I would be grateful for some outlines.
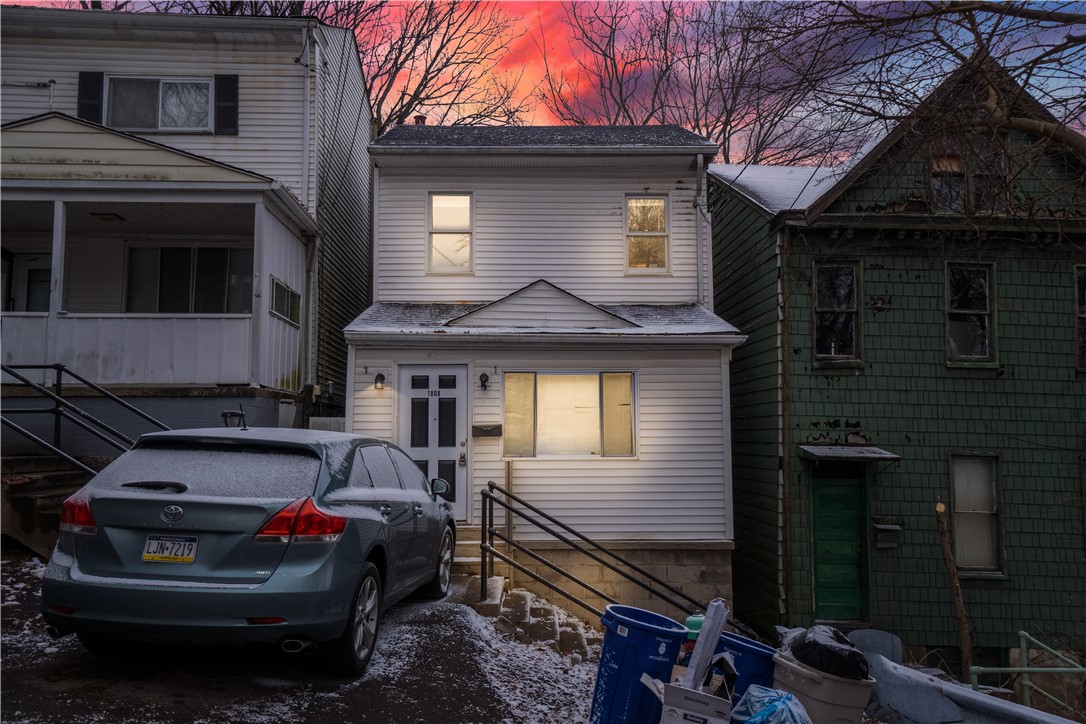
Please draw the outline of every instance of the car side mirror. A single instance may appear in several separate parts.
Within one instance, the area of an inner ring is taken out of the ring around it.
[[[431,479],[431,489],[434,495],[439,496],[448,500],[452,490],[451,485],[443,479],[439,478]]]

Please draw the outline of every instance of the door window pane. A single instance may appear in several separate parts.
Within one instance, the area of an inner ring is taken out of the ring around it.
[[[429,377],[425,375],[413,375],[411,378],[411,389],[429,389]]]
[[[429,398],[413,398],[411,401],[410,413],[411,417],[410,423],[411,435],[411,441],[410,446],[413,448],[428,447],[429,443]]]
[[[438,398],[438,447],[455,447],[457,443],[456,438],[456,425],[457,419],[456,415],[457,407],[457,402],[455,398]]]
[[[450,492],[446,498],[451,502],[456,502],[456,480],[457,460],[439,460],[437,466],[437,477],[444,480],[450,484]]]

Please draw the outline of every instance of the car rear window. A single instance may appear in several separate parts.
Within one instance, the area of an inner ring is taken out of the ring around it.
[[[206,496],[296,498],[313,495],[321,463],[317,456],[300,450],[262,447],[217,446],[200,445],[140,447],[123,454],[96,477],[94,486],[115,489],[133,489],[124,485],[132,483],[159,482],[180,483],[186,486],[188,493]]]

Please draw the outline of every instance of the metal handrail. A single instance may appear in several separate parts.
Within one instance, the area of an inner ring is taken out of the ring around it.
[[[168,426],[98,385],[90,381],[60,363],[49,365],[12,365],[0,364],[0,370],[45,398],[54,402],[54,406],[50,408],[39,408],[7,409],[4,414],[54,414],[53,439],[51,443],[33,434],[11,421],[5,416],[1,418],[4,425],[52,453],[72,462],[91,474],[95,472],[62,451],[61,446],[61,420],[69,420],[96,437],[122,452],[132,447],[134,440],[113,427],[63,398],[63,379],[66,374],[116,404],[163,430],[170,430]],[[56,372],[54,391],[25,377],[15,370],[52,370]]]
[[[498,558],[587,610],[602,616],[601,612],[584,601],[544,579],[496,549],[493,541],[497,538],[519,550],[600,597],[613,603],[619,602],[594,588],[496,530],[494,526],[494,504],[501,506],[510,514],[514,515],[592,559],[676,609],[690,613],[706,610],[707,606],[678,590],[647,571],[493,482],[489,480],[487,489],[482,491],[484,534],[481,538],[481,598],[486,599],[487,577],[493,575],[494,559]],[[513,501],[604,554],[686,602],[685,605],[624,570],[544,523],[513,507],[509,500]],[[495,493],[504,496],[507,500],[500,499]]]
[[[970,666],[969,671],[973,690],[979,689],[979,677],[984,674],[1019,674],[1022,687],[1022,705],[1032,707],[1032,693],[1034,692],[1073,713],[1075,708],[1051,694],[1037,687],[1030,679],[1030,673],[1063,674],[1086,674],[1086,667],[1053,649],[1024,631],[1018,631],[1021,661],[1027,661],[1029,647],[1031,643],[1069,665],[1065,667],[996,667]]]

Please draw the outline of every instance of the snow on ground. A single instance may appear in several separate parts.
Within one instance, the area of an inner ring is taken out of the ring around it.
[[[413,713],[434,711],[433,722],[453,721],[442,717],[443,694],[459,692],[456,724],[564,724],[588,720],[597,664],[594,660],[583,662],[538,643],[523,644],[494,630],[494,619],[483,617],[468,606],[448,601],[430,602],[411,599],[388,610],[382,622],[377,646],[366,675],[352,681],[328,677],[306,662],[272,652],[265,660],[223,651],[220,660],[210,665],[231,688],[220,692],[209,688],[191,710],[193,724],[227,721],[278,724],[326,721],[330,712],[349,718],[360,704],[372,711],[375,696],[387,700],[381,709],[402,706]],[[4,678],[15,683],[20,668],[35,678],[47,673],[43,691],[54,704],[39,709],[26,700],[5,709],[4,722],[70,722],[69,713],[81,721],[142,724],[176,721],[177,713],[162,705],[187,687],[202,686],[209,681],[196,673],[180,675],[181,682],[140,670],[144,665],[96,659],[85,653],[74,636],[51,640],[38,614],[40,584],[46,565],[36,557],[15,558],[4,556],[0,611],[3,617],[2,652]],[[126,704],[103,706],[95,702],[103,696]],[[99,660],[108,670],[96,675]],[[146,689],[146,696],[135,703],[140,691]]]

